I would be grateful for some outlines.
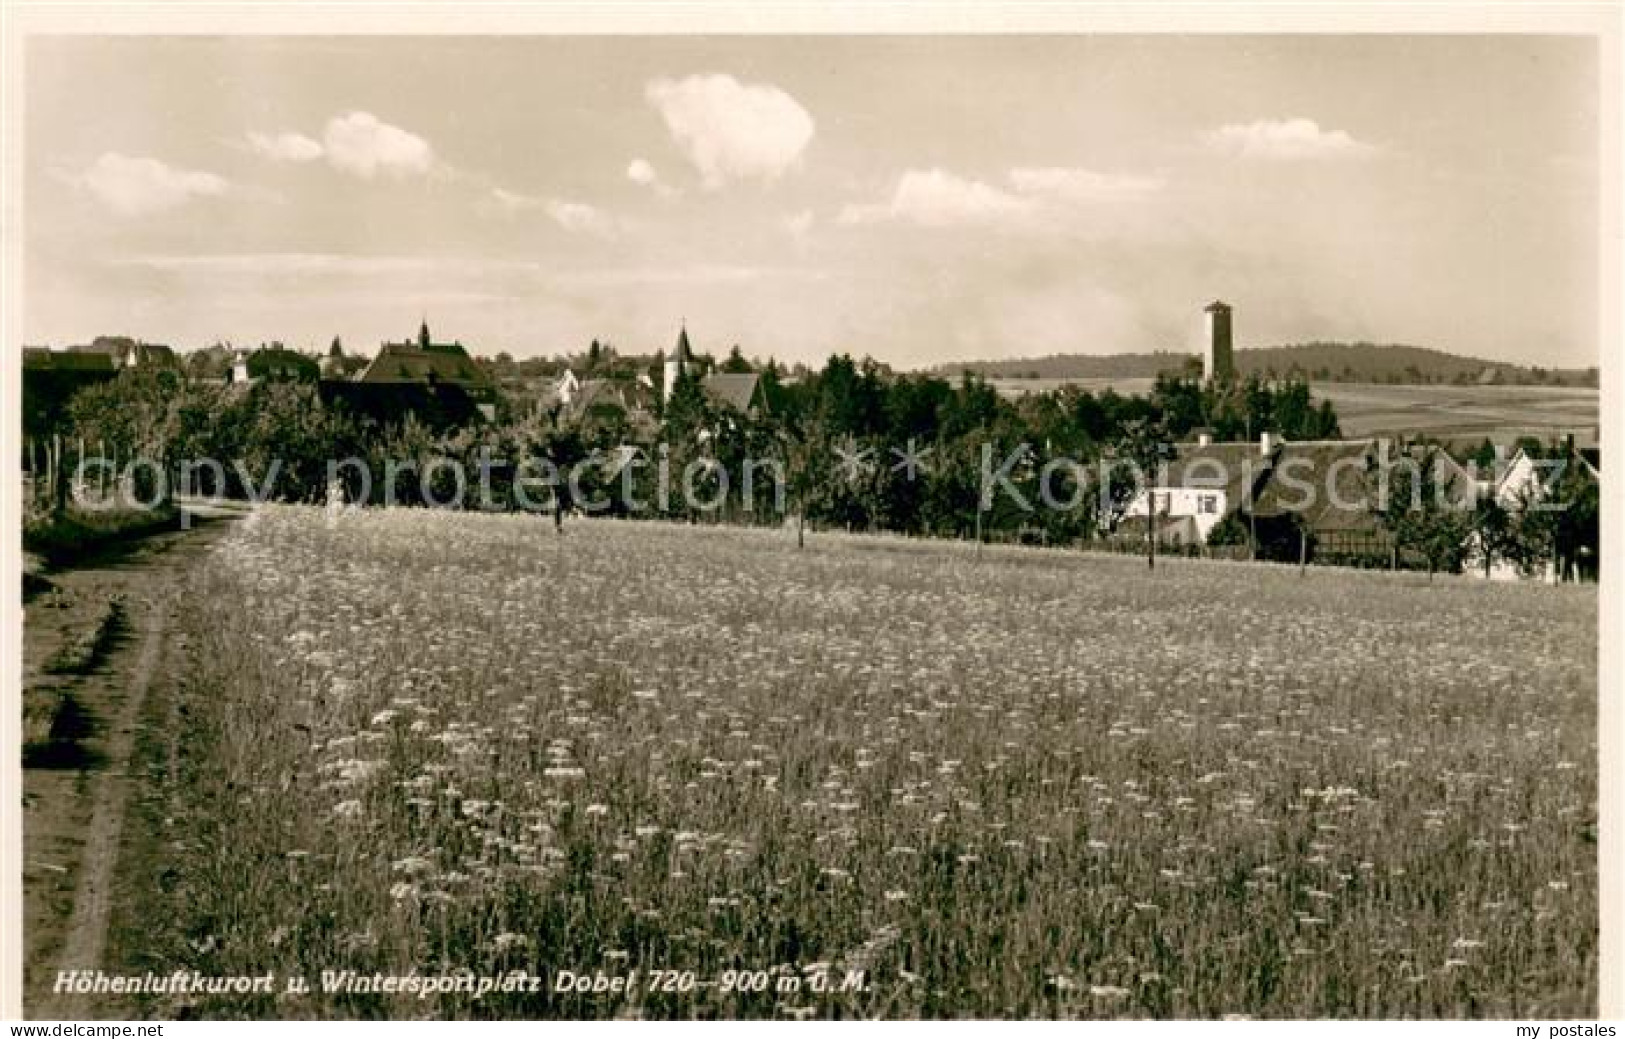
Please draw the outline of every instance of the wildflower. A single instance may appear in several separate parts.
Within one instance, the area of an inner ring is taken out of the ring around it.
[[[392,863],[392,871],[406,874],[411,877],[434,872],[434,862],[426,858],[418,856],[410,856],[398,860]]]
[[[513,932],[502,932],[495,936],[490,943],[492,950],[498,954],[505,953],[514,948],[529,948],[532,944],[532,940],[526,935]]]

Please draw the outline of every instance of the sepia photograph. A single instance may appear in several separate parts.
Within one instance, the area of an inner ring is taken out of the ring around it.
[[[382,9],[345,31],[307,17],[77,20],[7,30],[5,354],[11,578],[7,642],[7,1016],[33,1021],[1600,1021],[1619,1012],[1616,931],[1618,690],[1598,668],[1619,541],[1602,524],[1604,404],[1619,348],[1619,13],[1609,4],[1553,21],[1314,29],[1266,20],[1021,22],[887,21],[480,18],[422,26]]]

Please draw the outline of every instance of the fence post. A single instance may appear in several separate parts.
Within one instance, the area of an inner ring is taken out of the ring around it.
[[[63,465],[62,442],[60,434],[53,434],[52,446],[51,483],[51,492],[54,511],[61,513],[65,500],[65,482],[63,478]]]
[[[38,441],[30,435],[27,439],[27,462],[30,480],[28,485],[29,499],[28,505],[31,509],[37,502],[39,491],[40,470],[38,452]]]
[[[73,471],[69,464],[68,455],[72,445],[65,440],[59,442],[58,451],[57,474],[58,486],[56,499],[59,510],[65,510],[71,496]]]

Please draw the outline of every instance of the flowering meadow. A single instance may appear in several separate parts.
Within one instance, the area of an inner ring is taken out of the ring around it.
[[[147,937],[152,967],[311,978],[312,992],[209,998],[182,1011],[199,1016],[514,1017],[1584,1017],[1596,1013],[1596,590],[1257,565],[1132,558],[820,533],[801,552],[784,532],[602,520],[568,522],[423,510],[365,511],[327,523],[321,510],[275,506],[235,526],[196,572],[182,608],[184,679],[167,706],[159,925]],[[322,970],[388,974],[643,973],[630,992],[410,996],[321,991]],[[764,991],[723,991],[724,971],[768,972]],[[693,973],[686,991],[649,991],[652,970]]]

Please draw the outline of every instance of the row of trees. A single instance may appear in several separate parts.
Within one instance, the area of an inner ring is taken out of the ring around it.
[[[243,390],[186,378],[177,371],[132,369],[74,396],[64,436],[115,458],[152,458],[169,482],[204,492],[320,503],[328,494],[333,462],[352,460],[339,473],[349,500],[534,509],[544,500],[557,517],[574,508],[686,520],[806,524],[934,536],[1014,539],[1058,545],[1095,537],[1112,526],[1139,488],[1135,472],[1153,472],[1173,444],[1206,429],[1218,440],[1252,439],[1267,430],[1297,441],[1337,437],[1337,417],[1328,403],[1315,404],[1303,382],[1253,379],[1215,387],[1190,374],[1161,376],[1146,397],[1070,388],[1007,398],[979,378],[895,374],[874,362],[835,355],[820,370],[791,380],[769,365],[760,370],[765,409],[742,415],[708,395],[697,378],[682,378],[652,428],[615,406],[576,415],[509,404],[504,421],[437,430],[408,414],[385,422],[354,415],[309,383],[265,382]],[[1578,481],[1559,490],[1580,502],[1575,510],[1512,509],[1490,499],[1467,511],[1440,508],[1438,494],[1423,494],[1420,508],[1394,506],[1378,517],[1398,554],[1446,571],[1486,557],[1534,567],[1542,559],[1575,560],[1595,541],[1595,488]],[[1244,543],[1304,541],[1305,533],[1253,525]],[[1241,536],[1233,520],[1215,531],[1215,544]],[[997,471],[1004,494],[983,494],[988,472]],[[182,461],[206,459],[220,463],[182,474]],[[1069,508],[1026,508],[1046,497]],[[729,357],[727,371],[751,367],[743,358]],[[1100,473],[1110,473],[1109,494],[1098,493]],[[524,458],[542,462],[541,471],[521,471]]]
[[[1065,514],[1029,514],[1006,496],[984,503],[978,501],[985,450],[1000,465],[1018,451],[1024,456],[1008,467],[1008,482],[1036,500],[1043,458],[1063,456],[1086,468],[1120,450],[1132,431],[1152,422],[1171,439],[1207,427],[1220,439],[1273,429],[1295,439],[1336,435],[1336,418],[1328,406],[1314,407],[1302,383],[1270,384],[1257,379],[1219,390],[1183,375],[1160,378],[1149,397],[1096,394],[1070,387],[1009,399],[971,375],[954,383],[928,375],[896,375],[874,362],[836,355],[820,371],[787,381],[775,366],[761,369],[764,410],[746,416],[707,396],[696,379],[682,378],[671,401],[656,405],[660,425],[651,433],[618,407],[574,417],[511,406],[509,421],[448,430],[432,430],[408,415],[387,423],[364,419],[323,400],[318,387],[307,383],[262,382],[245,393],[168,370],[128,370],[111,382],[81,391],[69,405],[67,435],[121,458],[143,456],[171,464],[187,459],[227,460],[224,479],[210,470],[197,477],[203,489],[235,494],[253,493],[273,474],[275,496],[313,502],[325,496],[328,460],[357,458],[380,474],[386,461],[457,459],[472,473],[482,452],[493,458],[541,457],[563,472],[590,458],[617,458],[628,445],[643,452],[630,477],[611,464],[602,477],[642,502],[655,497],[662,459],[673,478],[696,464],[738,478],[747,460],[775,462],[783,476],[783,507],[814,524],[964,537],[980,531],[1060,542],[1091,534],[1100,523],[1092,500]],[[770,519],[774,502],[744,499],[736,486],[718,508],[697,509],[678,499],[658,511],[679,518]],[[416,486],[409,472],[393,486],[397,501],[437,500],[432,489]],[[584,475],[582,487],[566,495],[565,508],[608,489]],[[512,474],[492,473],[492,495],[510,501]],[[1071,470],[1051,477],[1052,490],[1070,492]],[[722,370],[750,370],[743,357],[729,356]],[[775,491],[765,479],[752,490]],[[374,480],[371,497],[386,493]]]

